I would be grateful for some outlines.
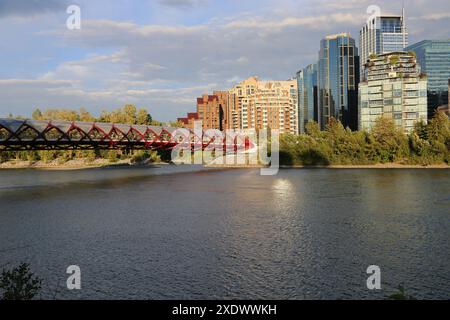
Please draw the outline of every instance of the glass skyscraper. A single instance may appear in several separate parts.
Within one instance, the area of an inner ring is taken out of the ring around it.
[[[402,15],[381,15],[375,16],[366,23],[360,31],[360,43],[359,43],[361,63],[360,73],[361,81],[366,78],[366,64],[371,54],[384,54],[394,52],[402,52],[408,44],[408,32],[405,24],[404,11],[403,11]]]
[[[434,113],[436,108],[442,105],[448,104],[448,82],[450,78],[450,40],[425,40],[405,48],[406,50],[415,52],[419,64],[423,73],[426,73],[428,80],[428,117],[431,118]]]
[[[359,64],[358,50],[355,44],[355,40],[347,33],[331,35],[322,40],[319,53],[318,70],[318,106],[319,114],[318,118],[321,128],[324,129],[331,117],[340,120],[345,127],[349,127],[353,130],[357,130],[358,124],[357,108],[358,100]]]
[[[317,97],[317,64],[312,64],[297,72],[296,77],[298,83],[299,123],[299,129],[302,134],[305,130],[305,126],[308,122],[313,120],[318,122]]]

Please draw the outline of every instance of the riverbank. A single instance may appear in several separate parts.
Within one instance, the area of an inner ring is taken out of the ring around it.
[[[360,165],[340,165],[318,166],[281,166],[281,168],[305,168],[309,169],[314,168],[319,168],[342,169],[450,169],[450,166],[446,164],[421,165],[412,165],[396,163],[386,163],[384,164]]]
[[[304,165],[280,165],[280,168],[285,169],[450,169],[450,166],[446,164],[418,165],[413,165],[397,163],[378,163],[380,164],[362,165]],[[266,167],[261,165],[209,165],[206,167],[231,168],[261,168]]]
[[[116,162],[111,162],[106,159],[97,159],[93,161],[79,160],[71,160],[64,163],[61,163],[57,161],[46,162],[40,161],[33,162],[16,160],[0,163],[0,170],[5,169],[28,169],[51,170],[77,170],[97,168],[137,166],[142,166],[161,165],[168,164],[164,162],[157,163],[132,164],[129,159],[125,160],[120,160]],[[450,166],[444,163],[443,164],[423,165],[412,165],[397,163],[379,163],[381,164],[361,165],[317,165],[313,166],[301,165],[281,165],[280,168],[285,169],[369,169],[450,169]],[[261,165],[231,165],[211,164],[204,167],[213,168],[234,168],[238,169],[247,168],[261,168],[266,167]]]
[[[40,161],[33,162],[16,160],[0,163],[0,170],[15,169],[28,169],[51,170],[79,170],[97,168],[120,167],[137,166],[141,166],[160,165],[161,163],[133,164],[131,163],[129,159],[125,160],[119,160],[116,162],[112,162],[106,159],[97,159],[93,161],[79,160],[71,160],[64,163],[61,163],[57,161],[46,162]]]

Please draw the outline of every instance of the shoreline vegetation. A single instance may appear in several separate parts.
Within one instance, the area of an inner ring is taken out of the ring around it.
[[[58,161],[46,162],[39,161],[30,163],[29,161],[13,160],[6,162],[0,164],[0,170],[34,169],[37,170],[62,171],[79,170],[103,168],[115,168],[134,167],[138,168],[147,167],[155,167],[163,165],[170,165],[169,162],[132,163],[128,160],[122,160],[112,163],[105,159],[97,159],[92,162],[81,160],[71,160],[64,163],[59,163]],[[418,164],[386,163],[379,163],[377,164],[355,165],[280,165],[280,169],[450,169],[450,165],[445,163],[439,164],[422,165]],[[212,168],[239,169],[268,167],[261,165],[220,165],[215,164],[211,165],[205,165],[205,167]]]
[[[280,135],[280,168],[330,168],[335,169],[388,168],[450,168],[450,118],[442,112],[438,112],[426,124],[422,122],[416,123],[414,130],[406,134],[396,127],[392,119],[380,117],[370,132],[366,131],[352,131],[345,127],[337,120],[331,119],[323,132],[315,121],[305,125],[305,133],[300,135],[284,134]],[[170,163],[171,150],[92,150],[86,151],[76,150],[58,151],[34,151],[0,152],[0,169],[24,169],[69,170],[106,167],[137,166]],[[95,118],[83,109],[79,111],[50,109],[42,112],[37,108],[33,113],[33,119],[40,120],[91,121],[114,123],[122,123],[148,125],[162,125],[154,120],[145,109],[138,110],[132,105],[127,105],[120,109],[109,112],[102,112],[100,118]],[[212,164],[207,167],[230,168],[241,168],[262,167],[257,165],[228,165]],[[171,126],[179,126],[176,122]]]
[[[145,163],[133,164],[128,160],[120,160],[116,162],[112,163],[106,159],[97,159],[93,161],[88,161],[80,159],[76,159],[74,160],[70,160],[64,163],[59,163],[58,161],[46,162],[40,161],[32,162],[20,160],[13,160],[5,162],[0,164],[0,170],[25,169],[53,170],[80,170],[85,169],[104,168],[127,167],[140,167],[147,166],[149,167],[168,164],[164,162],[154,162]]]
[[[33,162],[18,160],[12,160],[0,164],[0,170],[30,169],[41,170],[60,170],[64,171],[103,168],[144,167],[155,167],[163,165],[170,165],[169,162],[132,163],[128,160],[122,160],[112,163],[105,159],[97,159],[92,162],[81,160],[71,160],[64,163],[59,163],[58,161],[46,162],[39,161]],[[355,165],[280,165],[280,169],[450,169],[450,165],[445,163],[439,164],[422,165],[418,164],[386,163],[379,163],[377,164]],[[204,167],[213,168],[241,169],[248,168],[257,168],[268,167],[261,165],[225,165],[212,164]]]
[[[297,135],[285,134],[280,137],[280,165],[287,166],[360,167],[428,167],[444,167],[450,165],[450,118],[442,112],[437,112],[433,118],[426,123],[418,122],[410,133],[406,134],[394,124],[393,120],[385,117],[378,118],[370,131],[352,131],[345,127],[337,120],[331,119],[324,131],[321,131],[318,124],[310,121],[305,127],[306,134]]]

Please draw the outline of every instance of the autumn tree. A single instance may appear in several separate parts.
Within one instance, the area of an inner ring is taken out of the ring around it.
[[[79,111],[79,115],[78,117],[79,121],[87,122],[91,122],[96,121],[95,117],[92,116],[86,109],[82,107]]]
[[[32,115],[32,119],[37,120],[42,120],[42,113],[40,109],[38,108],[37,108],[33,111]]]
[[[151,125],[152,123],[152,118],[150,114],[144,109],[139,109],[138,113],[137,114],[136,124],[141,125]]]

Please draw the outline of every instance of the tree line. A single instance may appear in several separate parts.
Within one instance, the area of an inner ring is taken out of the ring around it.
[[[444,112],[437,112],[428,123],[418,122],[411,133],[405,134],[401,129],[397,128],[391,119],[379,117],[371,131],[353,131],[343,126],[337,119],[331,119],[325,130],[321,131],[318,124],[312,121],[305,126],[306,133],[298,135],[284,134],[280,136],[280,163],[287,166],[292,165],[366,165],[382,163],[393,163],[425,165],[450,163],[450,119]],[[23,160],[32,163],[38,161],[46,163],[56,161],[61,165],[70,160],[79,159],[92,162],[98,159],[108,159],[112,164],[121,160],[129,160],[136,163],[162,161],[170,161],[170,152],[164,151],[146,151],[94,150],[84,151],[78,150],[66,151],[36,151],[0,152],[0,162],[12,160]],[[98,119],[82,108],[77,111],[65,109],[48,109],[43,111],[36,109],[32,115],[33,119],[40,120],[90,121],[144,125],[162,125],[162,122],[154,121],[146,109],[138,109],[133,105],[125,105],[124,107],[110,112],[104,110]],[[168,125],[178,126],[177,122]]]
[[[299,135],[285,134],[280,137],[280,164],[287,165],[365,165],[383,163],[394,163],[424,165],[450,163],[450,119],[444,112],[437,112],[433,118],[426,124],[422,122],[417,122],[412,133],[406,134],[400,129],[396,127],[392,119],[379,117],[371,131],[352,131],[345,127],[337,120],[332,119],[322,132],[316,122],[309,122],[305,129],[306,133]]]

